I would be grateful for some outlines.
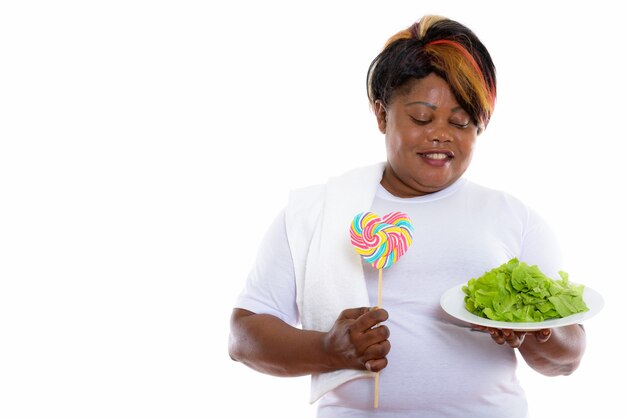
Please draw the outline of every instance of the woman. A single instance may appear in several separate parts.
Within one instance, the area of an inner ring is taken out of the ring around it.
[[[568,375],[577,368],[585,347],[584,329],[577,325],[528,333],[472,326],[449,317],[438,305],[442,292],[515,257],[529,264],[536,264],[552,278],[560,268],[559,249],[551,230],[537,214],[509,194],[477,185],[462,177],[471,162],[476,137],[487,127],[496,99],[496,71],[486,48],[471,30],[455,21],[436,16],[427,16],[390,38],[382,52],[373,61],[368,72],[368,96],[386,142],[387,162],[358,169],[332,179],[326,184],[293,191],[287,207],[270,228],[244,290],[231,317],[230,357],[262,372],[279,376],[311,375],[311,402],[318,401],[318,417],[368,417],[374,407],[374,372],[381,372],[378,416],[524,417],[527,413],[526,399],[516,377],[516,349],[532,368],[545,375]],[[365,210],[380,214],[403,211],[412,219],[415,232],[410,250],[385,272],[384,309],[370,309],[377,293],[377,272],[362,261],[351,246],[347,230],[354,215]]]

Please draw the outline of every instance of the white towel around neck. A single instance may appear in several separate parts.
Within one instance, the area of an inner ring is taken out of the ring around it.
[[[291,193],[286,211],[286,228],[295,268],[297,299],[303,329],[329,331],[340,313],[345,309],[371,305],[366,288],[361,259],[351,244],[349,232],[351,223],[357,213],[370,210],[386,163],[373,165],[356,169],[329,180],[327,184],[300,189]],[[372,372],[357,370],[342,370],[312,375],[310,400],[312,404],[326,393],[345,382],[357,378],[375,376]]]

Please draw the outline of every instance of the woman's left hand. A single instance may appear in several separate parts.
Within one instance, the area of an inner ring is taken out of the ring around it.
[[[585,349],[586,343],[585,331],[581,324],[576,324],[553,329],[548,328],[531,331],[519,331],[481,326],[473,324],[472,328],[487,332],[497,344],[519,349],[519,352],[527,364],[533,369],[546,376],[558,376],[572,374],[578,367]]]
[[[513,348],[519,348],[526,338],[530,337],[526,334],[534,334],[534,337],[538,343],[544,343],[549,340],[552,334],[551,329],[543,329],[535,331],[517,331],[509,329],[502,329],[480,326],[475,326],[475,328],[488,332],[493,340],[500,345],[506,344]]]

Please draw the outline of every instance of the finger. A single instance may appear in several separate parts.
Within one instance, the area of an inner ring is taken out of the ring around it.
[[[377,308],[378,309],[369,310],[361,315],[357,320],[354,325],[354,329],[358,332],[363,332],[388,319],[388,313],[385,309]]]
[[[510,329],[504,329],[503,328],[502,333],[506,341],[511,341],[517,339],[518,336],[515,331],[514,331]]]
[[[482,331],[487,331],[488,333],[489,328],[485,326],[474,324],[470,324],[470,328]]]
[[[387,356],[391,348],[391,343],[387,340],[376,344],[371,345],[366,349],[361,357],[362,361],[365,363],[369,361],[384,358]]]
[[[362,333],[361,332],[360,343],[365,347],[382,342],[389,339],[390,335],[390,332],[388,327],[384,325],[380,325],[369,329]]]
[[[382,370],[387,366],[388,362],[386,358],[381,358],[383,359],[379,359],[371,360],[365,363],[365,368],[370,371],[374,372],[378,372]]]
[[[517,348],[522,345],[522,343],[526,334],[521,332],[516,332],[510,329],[502,329],[502,337],[504,338],[504,342],[508,344],[511,348]]]
[[[505,343],[505,340],[502,333],[502,330],[497,329],[493,328],[486,328],[489,333],[491,337],[497,344],[501,345]]]

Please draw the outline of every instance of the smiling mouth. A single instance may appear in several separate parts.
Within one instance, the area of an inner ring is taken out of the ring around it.
[[[425,158],[435,160],[443,160],[454,157],[452,156],[454,155],[447,153],[421,153],[419,155]]]

